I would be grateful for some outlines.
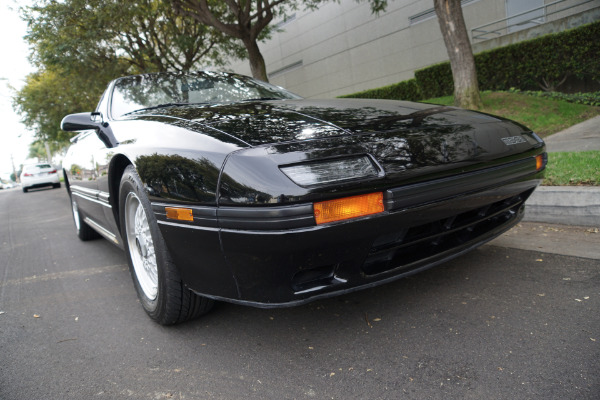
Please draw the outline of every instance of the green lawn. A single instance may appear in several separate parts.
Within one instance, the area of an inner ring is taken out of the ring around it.
[[[571,103],[564,101],[526,95],[518,93],[502,92],[487,92],[482,92],[483,109],[481,111],[511,119],[521,123],[534,131],[543,138],[600,114],[600,107]],[[453,105],[453,96],[428,99],[424,102],[436,104]]]
[[[600,114],[600,107],[570,103],[565,101],[507,92],[491,92],[487,91],[481,93],[484,107],[481,111],[511,119],[520,122],[534,131],[543,138]],[[550,186],[579,185],[600,185],[600,151],[549,153],[549,159],[543,184]],[[453,105],[453,96],[447,96],[428,100],[424,102],[436,104]]]
[[[560,152],[548,154],[549,159],[545,174],[543,185],[552,186],[587,185],[600,186],[600,151],[586,151],[584,152]]]

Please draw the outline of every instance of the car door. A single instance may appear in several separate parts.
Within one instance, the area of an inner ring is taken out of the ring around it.
[[[71,163],[67,167],[67,174],[71,193],[78,205],[79,210],[84,216],[86,222],[110,240],[119,243],[112,227],[108,221],[105,209],[111,210],[108,195],[109,194],[99,189],[99,181],[105,179],[107,169],[105,164],[107,149],[93,130],[81,132],[74,144],[70,147],[65,158]]]

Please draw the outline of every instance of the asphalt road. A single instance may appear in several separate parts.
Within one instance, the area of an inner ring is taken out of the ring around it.
[[[529,250],[488,245],[444,265],[385,286],[289,309],[264,310],[222,303],[204,318],[174,327],[161,327],[147,318],[137,300],[122,251],[101,239],[83,244],[75,236],[65,188],[22,193],[19,189],[0,191],[0,399],[329,399],[600,399],[600,259],[559,255]],[[560,241],[565,245],[584,236],[596,249],[600,249],[600,233],[566,230]]]

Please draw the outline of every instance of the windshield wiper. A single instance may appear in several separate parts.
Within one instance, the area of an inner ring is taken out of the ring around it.
[[[126,115],[142,111],[144,111],[163,108],[172,107],[183,106],[194,105],[209,104],[205,102],[200,102],[202,103],[166,103],[140,109],[137,109],[124,114],[122,115]]]
[[[246,99],[242,100],[243,102],[258,101],[276,100],[283,100],[282,98],[270,97],[261,97],[263,98],[258,98]]]

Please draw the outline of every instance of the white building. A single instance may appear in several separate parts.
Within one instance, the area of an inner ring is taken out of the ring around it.
[[[272,38],[259,46],[265,59],[270,81],[306,97],[328,98],[392,84],[412,78],[415,70],[440,62],[449,60],[433,7],[433,0],[389,0],[387,10],[378,16],[372,14],[368,2],[351,0],[327,3],[317,10],[298,10],[290,13],[285,21],[276,22],[280,31],[273,34]],[[562,30],[600,19],[600,0],[463,0],[463,13],[475,52]],[[247,59],[230,65],[235,72],[251,75]]]

